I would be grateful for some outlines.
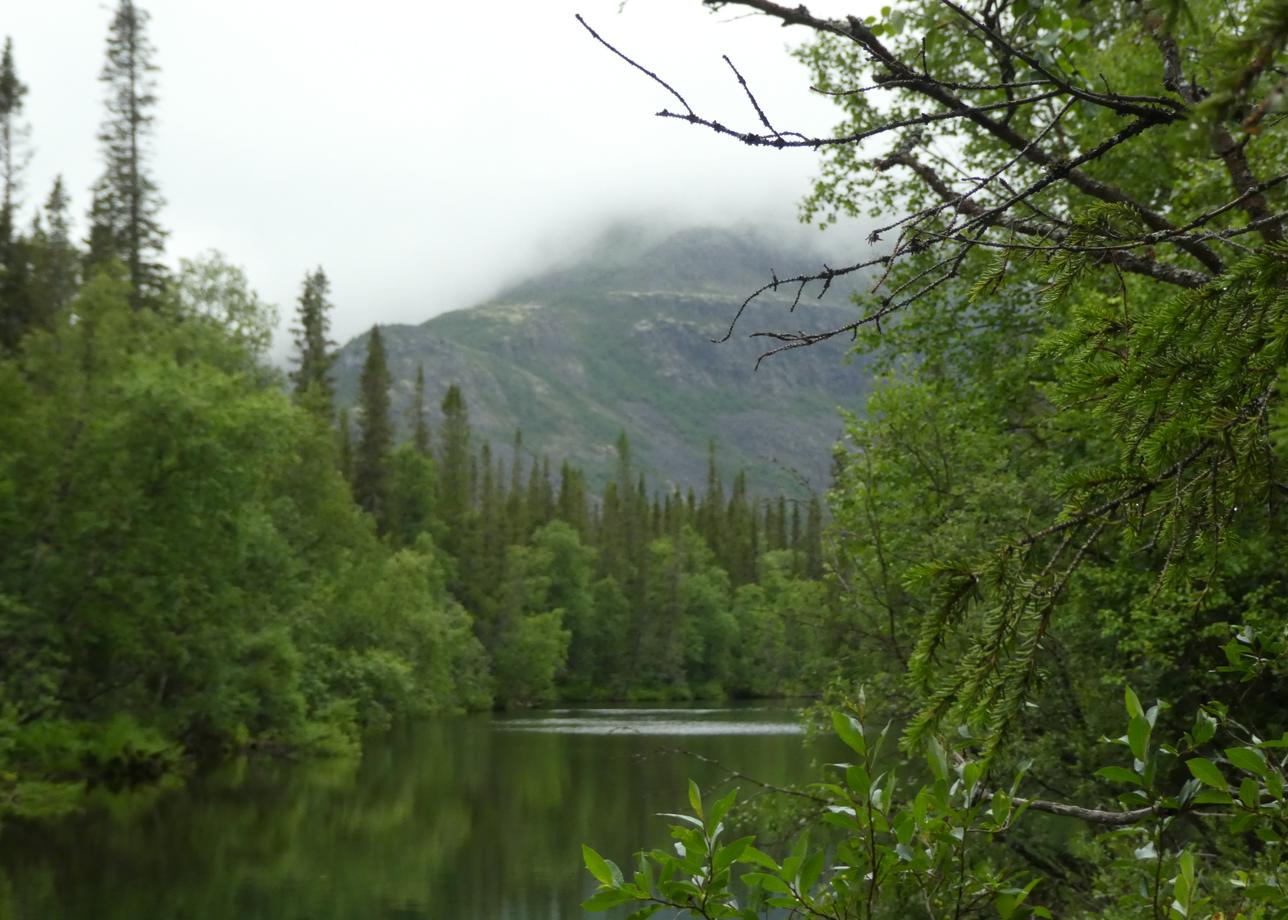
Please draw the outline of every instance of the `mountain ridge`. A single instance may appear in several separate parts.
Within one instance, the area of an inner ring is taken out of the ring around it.
[[[779,277],[817,268],[823,259],[802,247],[783,248],[747,229],[695,227],[663,235],[621,226],[610,231],[576,261],[514,284],[482,304],[437,315],[418,325],[382,325],[398,421],[409,404],[418,366],[424,366],[428,398],[435,408],[450,383],[461,385],[477,441],[488,440],[503,457],[517,427],[523,431],[525,452],[582,467],[594,485],[604,482],[616,469],[615,440],[625,430],[637,466],[654,486],[702,487],[707,475],[707,442],[716,441],[719,469],[727,483],[736,469],[747,468],[753,493],[826,489],[831,447],[842,429],[838,407],[859,408],[867,385],[861,364],[845,362],[846,345],[831,342],[779,356],[754,368],[762,347],[741,331],[783,327],[793,298],[769,291],[746,309],[734,338],[717,345],[744,299],[776,272]],[[335,363],[339,405],[353,405],[367,335],[346,342]],[[846,322],[854,314],[840,289],[822,301],[803,297],[799,325],[811,328]]]

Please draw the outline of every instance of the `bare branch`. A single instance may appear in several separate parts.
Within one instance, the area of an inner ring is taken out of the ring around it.
[[[682,95],[655,73],[644,67],[626,55],[604,39],[586,22],[580,14],[575,14],[576,20],[602,45],[632,66],[645,74],[664,88],[681,103],[690,115],[694,114],[692,109]]]

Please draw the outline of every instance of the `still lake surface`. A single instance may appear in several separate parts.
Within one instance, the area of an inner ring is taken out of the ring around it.
[[[581,842],[628,866],[635,849],[667,845],[666,822],[657,812],[687,811],[687,778],[695,778],[706,793],[735,768],[770,783],[804,782],[814,778],[796,710],[760,704],[734,707],[578,708],[436,720],[409,725],[369,743],[360,761],[294,764],[261,760],[243,761],[194,780],[185,790],[109,799],[101,810],[38,829],[9,825],[0,833],[0,920],[357,920],[361,918],[450,918],[454,920],[557,920],[584,916],[577,906],[595,887],[580,861]],[[677,748],[717,760],[728,769],[697,760]]]

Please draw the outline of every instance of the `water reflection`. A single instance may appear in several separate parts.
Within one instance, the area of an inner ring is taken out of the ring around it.
[[[641,720],[593,718],[546,718],[542,719],[516,720],[498,725],[498,730],[567,734],[592,734],[603,735],[621,733],[644,735],[683,736],[798,734],[804,731],[798,723],[751,723],[732,721],[689,722],[671,719],[661,720],[650,719]]]
[[[762,709],[583,709],[510,717],[474,717],[413,725],[373,744],[361,762],[293,765],[267,762],[237,763],[139,811],[121,800],[90,816],[39,829],[7,826],[0,840],[0,920],[182,918],[186,920],[327,920],[358,917],[553,920],[582,916],[576,906],[594,886],[580,866],[579,843],[585,840],[621,862],[640,844],[662,842],[666,822],[656,814],[685,808],[685,778],[712,785],[723,775],[719,767],[665,750],[672,735],[694,752],[746,770],[771,783],[808,779],[808,760],[790,711]]]

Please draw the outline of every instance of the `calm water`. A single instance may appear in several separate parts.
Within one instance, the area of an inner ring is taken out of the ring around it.
[[[687,810],[685,788],[690,775],[706,788],[724,776],[722,769],[667,750],[683,747],[770,782],[806,781],[812,776],[794,711],[757,706],[732,709],[588,708],[435,721],[414,725],[371,743],[360,762],[294,765],[259,761],[239,764],[194,782],[186,791],[113,801],[109,810],[37,830],[8,825],[0,835],[0,920],[149,920],[331,920],[335,918],[450,918],[454,920],[554,920],[582,916],[577,905],[595,886],[581,867],[579,844],[584,841],[623,863],[640,846],[665,845],[665,822],[656,812]]]

